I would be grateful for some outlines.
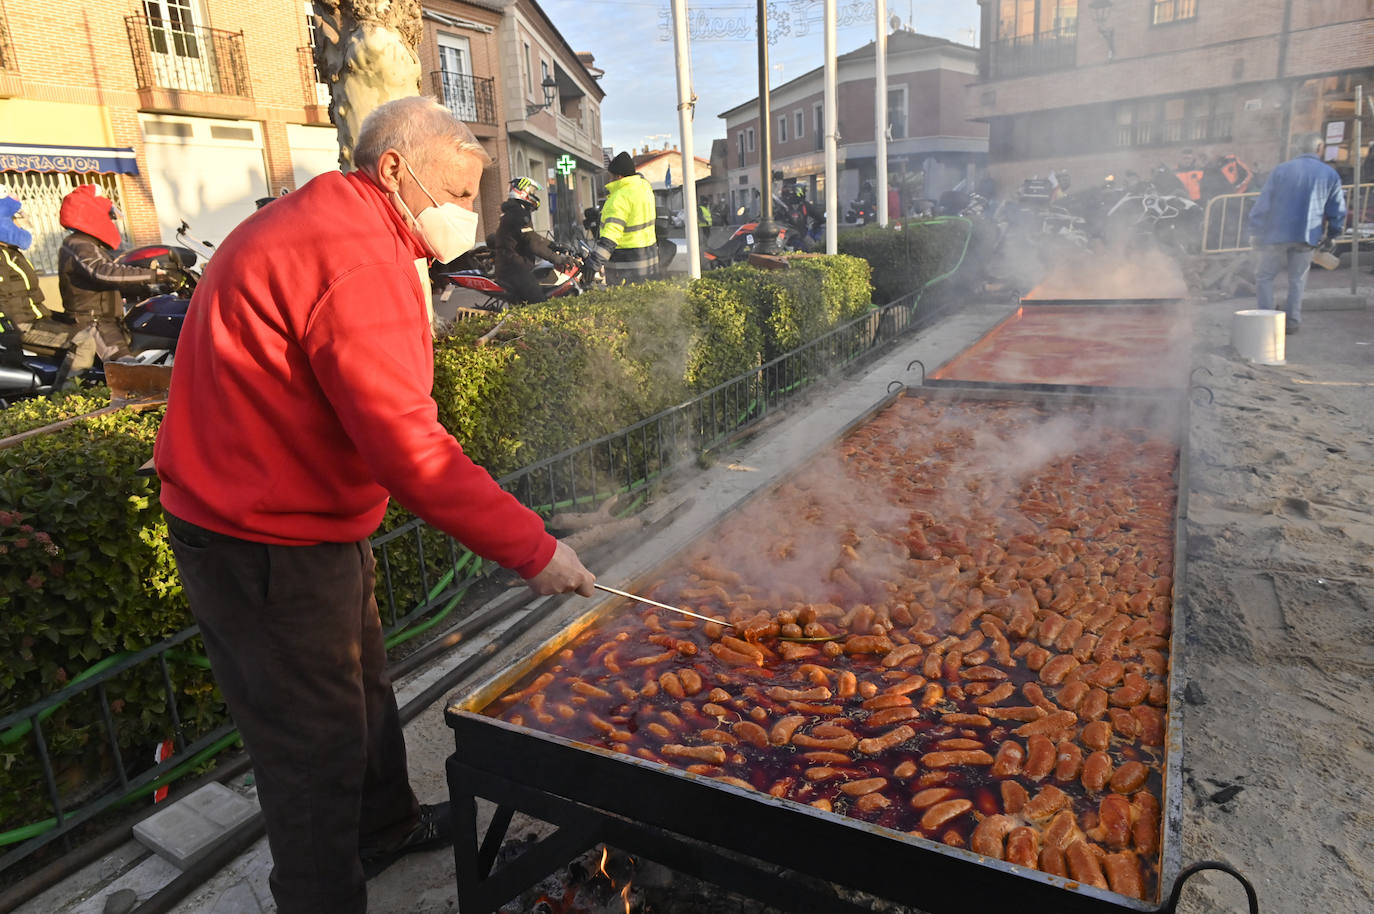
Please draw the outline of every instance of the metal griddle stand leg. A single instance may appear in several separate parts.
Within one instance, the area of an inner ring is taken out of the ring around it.
[[[445,765],[455,830],[454,849],[458,903],[462,914],[491,913],[583,852],[601,843],[659,862],[685,874],[736,891],[793,914],[871,914],[872,909],[837,897],[829,885],[765,863],[728,856],[701,842],[643,824],[470,767],[452,755]],[[558,827],[555,832],[534,844],[498,870],[493,869],[514,813],[518,810]],[[479,828],[476,803],[478,797],[498,804],[484,835]]]

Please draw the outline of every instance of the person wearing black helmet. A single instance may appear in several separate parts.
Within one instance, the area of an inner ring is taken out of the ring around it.
[[[799,251],[810,252],[815,246],[811,233],[813,226],[821,223],[821,213],[807,198],[805,189],[798,185],[795,178],[789,178],[784,180],[776,209],[775,218],[794,229],[795,235],[792,242]]]
[[[541,204],[537,185],[531,178],[522,176],[511,179],[507,199],[501,203],[501,216],[497,229],[488,240],[495,264],[495,277],[527,303],[546,301],[547,293],[533,275],[536,258],[543,258],[562,268],[575,263],[575,258],[555,250],[548,240],[533,229],[531,215]]]
[[[657,237],[655,228],[656,208],[652,187],[646,178],[636,172],[633,157],[623,151],[612,159],[607,168],[614,179],[606,183],[607,197],[601,211],[599,238],[583,265],[583,277],[594,277],[604,269],[607,285],[642,281],[654,277],[658,271]]]

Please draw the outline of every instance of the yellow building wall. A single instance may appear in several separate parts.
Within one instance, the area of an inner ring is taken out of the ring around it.
[[[116,146],[106,106],[64,103],[20,98],[0,99],[0,136],[8,143],[24,143],[75,146]]]

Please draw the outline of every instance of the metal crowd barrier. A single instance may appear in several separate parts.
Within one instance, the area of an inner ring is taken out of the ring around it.
[[[1253,193],[1219,195],[1208,201],[1205,208],[1202,234],[1202,254],[1212,254],[1246,252],[1252,250],[1248,227],[1249,214],[1261,194]],[[1343,190],[1354,231],[1371,222],[1369,209],[1374,183],[1362,183],[1356,196],[1354,185],[1344,185]],[[1351,234],[1353,230],[1346,230],[1345,235]],[[1370,234],[1366,228],[1361,234]]]

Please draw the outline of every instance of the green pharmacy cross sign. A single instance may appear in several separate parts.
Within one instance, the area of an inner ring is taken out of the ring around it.
[[[563,154],[556,162],[556,170],[565,177],[571,174],[576,168],[576,160],[568,154]]]

